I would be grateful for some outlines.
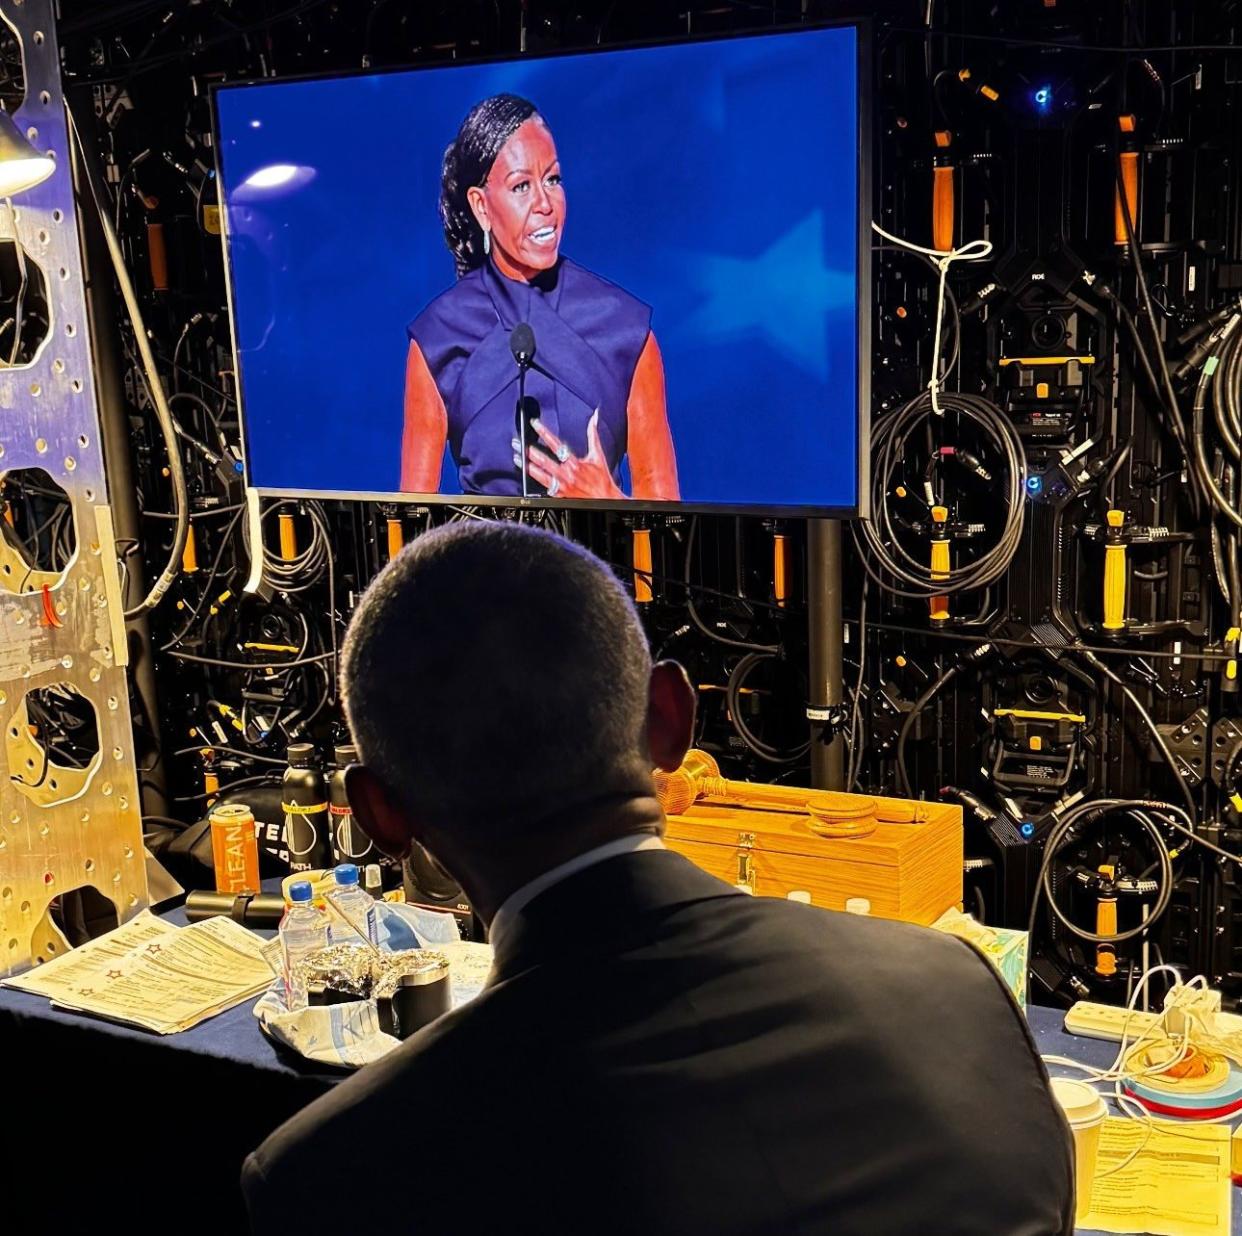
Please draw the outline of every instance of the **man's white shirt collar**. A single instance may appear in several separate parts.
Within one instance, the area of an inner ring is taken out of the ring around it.
[[[626,835],[587,851],[545,872],[513,892],[496,911],[490,926],[489,935],[493,942],[506,932],[525,906],[537,896],[561,881],[595,864],[618,856],[652,850],[663,850],[665,846],[660,838],[648,833]]]

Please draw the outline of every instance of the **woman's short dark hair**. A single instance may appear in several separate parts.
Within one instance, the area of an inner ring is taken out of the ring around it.
[[[454,256],[458,278],[483,264],[484,257],[482,232],[467,199],[467,189],[484,185],[501,149],[523,123],[537,113],[534,104],[522,97],[507,93],[492,96],[476,104],[463,121],[454,140],[444,154],[439,208],[447,244]]]

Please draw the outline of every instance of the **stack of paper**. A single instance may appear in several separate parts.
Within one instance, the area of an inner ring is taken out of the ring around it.
[[[1114,1233],[1150,1233],[1159,1236],[1229,1236],[1231,1220],[1230,1129],[1221,1125],[1195,1125],[1157,1121],[1150,1126],[1141,1120],[1108,1118],[1102,1128],[1090,1210],[1079,1226]]]
[[[260,993],[271,983],[273,970],[262,954],[262,940],[238,923],[221,916],[180,929],[144,911],[127,924],[25,974],[4,980],[4,985],[50,998],[55,1006],[167,1034],[183,1031]]]

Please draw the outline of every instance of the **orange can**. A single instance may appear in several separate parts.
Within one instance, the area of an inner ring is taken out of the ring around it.
[[[227,804],[213,808],[210,815],[213,861],[217,891],[228,893],[259,890],[260,886],[257,843],[254,813],[249,807],[239,804]]]

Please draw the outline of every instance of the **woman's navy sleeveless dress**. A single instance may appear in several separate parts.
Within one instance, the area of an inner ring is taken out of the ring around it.
[[[587,423],[598,408],[600,438],[613,479],[620,484],[620,467],[627,448],[627,408],[635,367],[650,334],[651,309],[633,296],[569,260],[564,259],[532,283],[513,281],[500,273],[490,259],[432,302],[408,327],[409,338],[418,344],[446,407],[448,441],[464,492],[513,497],[523,493],[511,443],[517,432],[518,367],[510,349],[509,334],[520,321],[531,325],[536,339],[535,361],[550,377],[531,369],[526,376],[526,396],[537,401],[539,419],[580,457],[587,455]]]

